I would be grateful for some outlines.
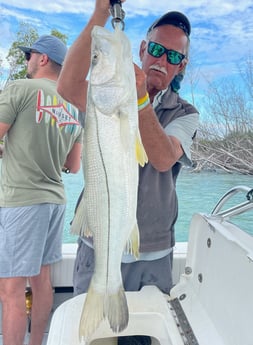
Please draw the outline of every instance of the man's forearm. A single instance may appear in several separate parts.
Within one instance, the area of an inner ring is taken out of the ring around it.
[[[109,1],[101,0],[97,0],[94,12],[89,21],[83,30],[70,48],[65,59],[64,63],[58,82],[57,90],[62,96],[62,97],[76,106],[82,111],[85,111],[86,102],[87,84],[86,79],[90,68],[91,52],[91,31],[95,25],[104,26],[109,18]]]

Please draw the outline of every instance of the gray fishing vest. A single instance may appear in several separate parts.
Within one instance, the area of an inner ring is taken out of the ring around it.
[[[137,219],[140,232],[140,252],[158,251],[173,247],[175,243],[174,227],[178,214],[178,204],[176,192],[176,180],[181,168],[181,163],[177,162],[172,168],[165,172],[159,172],[149,163],[139,170],[138,208],[137,209]],[[177,93],[173,92],[169,89],[162,97],[162,102],[156,106],[155,111],[161,125],[164,128],[171,122],[177,118],[198,112],[192,105],[181,99]]]

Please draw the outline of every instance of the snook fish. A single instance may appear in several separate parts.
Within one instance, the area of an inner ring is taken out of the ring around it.
[[[85,123],[83,163],[85,190],[72,224],[72,232],[80,234],[80,226],[82,230],[82,235],[92,235],[95,255],[95,269],[84,304],[79,327],[79,337],[87,339],[96,329],[103,319],[108,319],[111,329],[115,332],[120,332],[127,327],[129,315],[126,297],[122,283],[121,270],[121,262],[122,254],[126,245],[133,254],[138,255],[139,233],[136,218],[138,180],[138,163],[143,166],[148,160],[140,138],[138,123],[138,111],[135,76],[130,43],[124,33],[117,26],[112,33],[103,27],[95,26],[92,31],[91,64]]]

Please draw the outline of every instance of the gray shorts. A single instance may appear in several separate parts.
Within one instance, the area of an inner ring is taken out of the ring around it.
[[[149,261],[137,261],[129,263],[122,263],[121,266],[122,277],[125,291],[139,291],[144,285],[153,285],[158,287],[163,292],[168,294],[172,286],[172,259],[173,251],[170,254],[160,259]],[[86,292],[87,292],[94,269],[94,250],[88,246],[80,239],[78,241],[78,246],[73,275],[74,296]]]
[[[62,238],[65,214],[65,205],[52,204],[48,203],[22,207],[0,208],[0,278],[13,277],[30,277],[40,274],[41,266],[54,263],[62,259]]]

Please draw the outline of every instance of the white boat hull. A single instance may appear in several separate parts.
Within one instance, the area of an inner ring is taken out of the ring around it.
[[[122,336],[139,334],[151,336],[152,345],[182,345],[186,344],[195,345],[253,345],[251,328],[253,304],[253,237],[243,232],[236,226],[216,215],[195,214],[192,219],[186,261],[181,272],[180,279],[171,291],[170,297],[163,295],[155,286],[148,286],[137,292],[127,292],[127,298],[130,312],[128,327],[118,335]],[[78,335],[78,323],[80,319],[81,307],[87,294],[82,294],[62,304],[55,313],[50,328],[47,345],[80,345]],[[115,344],[117,335],[111,331],[106,320],[95,332],[90,340],[84,345]],[[175,254],[175,266],[180,262]]]

